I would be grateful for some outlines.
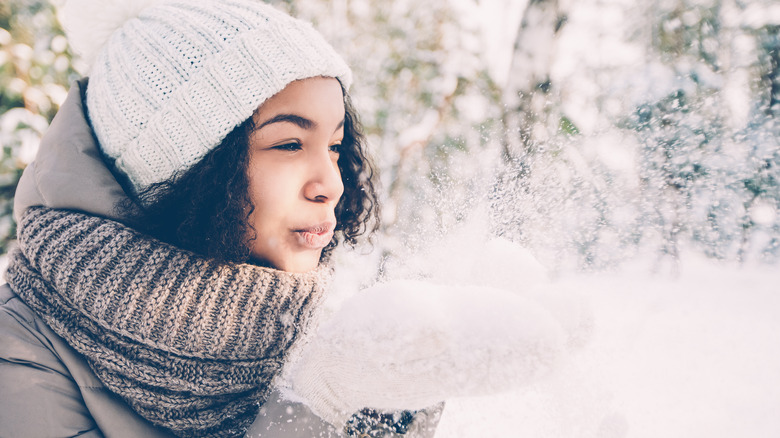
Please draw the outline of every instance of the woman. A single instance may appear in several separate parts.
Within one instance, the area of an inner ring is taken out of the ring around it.
[[[261,436],[340,436],[359,428],[402,433],[414,416],[373,413],[345,424],[328,425],[301,405],[280,400],[271,383],[314,324],[328,277],[327,253],[341,241],[351,243],[375,226],[376,198],[358,121],[346,93],[351,81],[350,69],[311,26],[252,0],[167,1],[141,9],[130,17],[118,17],[104,44],[88,11],[71,5],[70,15],[84,22],[71,24],[73,41],[85,40],[99,48],[89,76],[75,84],[44,139],[36,159],[24,172],[14,203],[19,229],[19,249],[11,255],[6,284],[0,292],[0,428],[3,436],[242,436],[252,424]],[[110,25],[112,2],[94,2],[102,26]]]

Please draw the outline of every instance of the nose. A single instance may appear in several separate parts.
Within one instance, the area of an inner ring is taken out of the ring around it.
[[[344,188],[339,168],[335,157],[327,147],[318,150],[310,154],[308,174],[309,176],[303,190],[305,198],[310,201],[324,203],[331,202],[335,205],[343,194]]]

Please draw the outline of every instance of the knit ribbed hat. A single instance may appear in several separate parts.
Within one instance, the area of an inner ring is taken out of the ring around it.
[[[293,81],[317,76],[336,77],[346,89],[351,84],[351,72],[345,62],[310,24],[293,18],[258,0],[163,0],[130,13],[138,16],[120,21],[97,53],[91,68],[86,100],[90,120],[104,154],[115,161],[116,168],[127,176],[137,191],[154,183],[168,180],[178,172],[189,168],[220,143],[229,132],[251,116],[258,106]],[[128,11],[127,0],[101,0]],[[67,32],[85,35],[85,31],[76,29]],[[90,11],[74,11],[69,15],[86,14]],[[77,21],[84,23],[83,15]]]

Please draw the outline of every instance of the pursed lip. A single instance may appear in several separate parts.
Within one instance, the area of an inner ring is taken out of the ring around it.
[[[298,241],[303,246],[312,249],[321,249],[328,245],[332,239],[336,223],[332,221],[327,221],[320,223],[300,228],[294,229],[294,233],[298,236]]]

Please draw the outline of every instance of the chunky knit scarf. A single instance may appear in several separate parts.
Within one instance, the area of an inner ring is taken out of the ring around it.
[[[6,279],[13,289],[59,335],[84,356],[100,380],[147,420],[180,436],[241,436],[254,419],[260,405],[266,400],[271,381],[287,359],[295,341],[307,331],[322,297],[328,269],[305,274],[292,274],[251,265],[223,265],[150,238],[113,221],[72,212],[36,207],[28,210],[20,224],[19,247],[12,255]]]

